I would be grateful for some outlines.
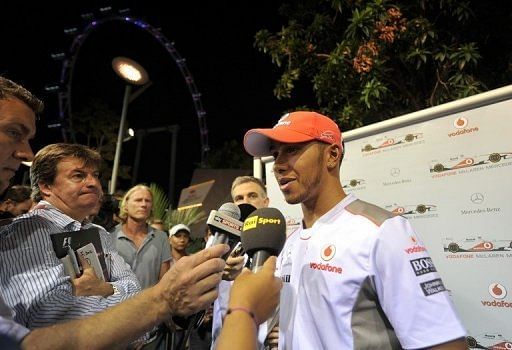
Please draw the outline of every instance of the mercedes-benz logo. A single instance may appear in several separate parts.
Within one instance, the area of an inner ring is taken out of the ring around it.
[[[400,169],[398,168],[392,168],[390,172],[391,176],[396,177],[400,175]]]
[[[470,198],[471,201],[476,204],[480,204],[484,201],[484,197],[483,194],[479,193],[473,193]]]

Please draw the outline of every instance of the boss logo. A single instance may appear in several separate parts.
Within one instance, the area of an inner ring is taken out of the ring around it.
[[[414,272],[416,276],[418,276],[437,271],[430,257],[424,257],[426,258],[422,258],[411,260],[410,262]]]

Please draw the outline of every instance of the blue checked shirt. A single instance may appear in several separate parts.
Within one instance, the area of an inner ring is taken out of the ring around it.
[[[6,304],[13,312],[13,317],[15,321],[29,328],[41,327],[94,314],[129,298],[140,291],[140,285],[135,275],[117,252],[113,238],[101,227],[90,223],[82,224],[66,215],[45,201],[41,201],[37,209],[18,217],[9,225],[0,228],[0,290]],[[50,234],[59,232],[86,229],[92,226],[98,227],[105,255],[110,261],[110,282],[117,287],[119,293],[107,297],[95,296],[74,296],[69,276],[65,274],[63,265],[54,253]]]

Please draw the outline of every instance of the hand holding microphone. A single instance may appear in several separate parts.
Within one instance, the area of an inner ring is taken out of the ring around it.
[[[279,302],[280,290],[282,286],[282,282],[279,278],[274,276],[276,265],[276,257],[272,256],[266,260],[257,273],[252,273],[246,268],[240,276],[236,278],[231,290],[228,309],[234,310],[238,308],[242,308],[253,312],[255,322],[259,324],[267,320],[273,313]]]
[[[284,216],[276,208],[260,208],[249,215],[245,221],[241,236],[242,244],[247,253],[252,257],[251,270],[246,269],[235,279],[231,291],[228,309],[218,341],[216,349],[253,348],[257,341],[257,328],[254,324],[258,325],[276,313],[279,302],[280,290],[283,282],[275,275],[276,257],[282,249],[286,238],[286,228]]]

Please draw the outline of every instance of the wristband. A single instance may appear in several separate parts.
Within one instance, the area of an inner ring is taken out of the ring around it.
[[[226,315],[228,315],[236,311],[240,311],[244,312],[250,316],[254,322],[254,323],[257,328],[258,324],[258,323],[254,314],[252,311],[246,308],[242,307],[232,307],[227,309]]]

